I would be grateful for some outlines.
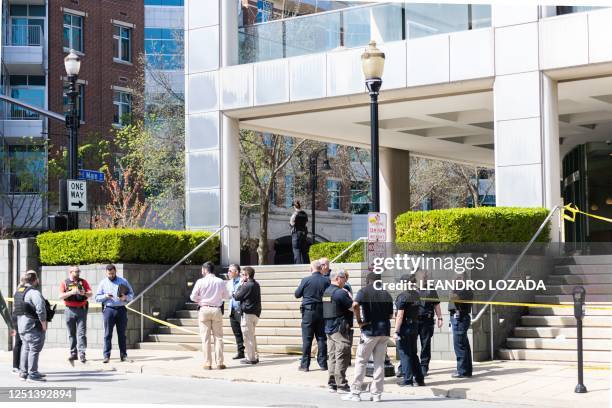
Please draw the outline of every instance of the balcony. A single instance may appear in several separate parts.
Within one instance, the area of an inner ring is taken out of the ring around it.
[[[342,47],[351,48],[365,46],[372,38],[384,42],[391,42],[459,31],[469,30],[491,26],[491,8],[487,5],[448,4],[385,3],[381,4],[360,6],[249,25],[239,29],[239,63],[243,64],[308,54],[325,52]]]
[[[1,121],[0,130],[4,137],[8,141],[12,140],[33,139],[40,139],[44,137],[44,120],[37,114],[18,107],[9,108]]]
[[[18,73],[21,75],[44,75],[44,42],[43,31],[41,27],[37,25],[12,25],[10,34],[5,37],[3,61],[7,66],[10,72]]]

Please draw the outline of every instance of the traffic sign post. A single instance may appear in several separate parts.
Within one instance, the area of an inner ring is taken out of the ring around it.
[[[386,257],[387,251],[386,244],[387,246],[387,217],[385,213],[373,212],[368,213],[368,232],[367,253],[368,269],[372,272],[374,267],[373,263],[375,258],[382,258]]]
[[[86,181],[80,180],[67,180],[66,186],[67,190],[67,212],[87,212],[87,188]]]

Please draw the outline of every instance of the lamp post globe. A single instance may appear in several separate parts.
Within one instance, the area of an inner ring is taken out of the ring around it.
[[[365,79],[365,84],[370,96],[370,107],[371,147],[371,169],[372,211],[376,212],[380,212],[379,162],[379,134],[378,111],[378,97],[380,89],[382,85],[382,77],[384,70],[385,58],[385,54],[377,48],[375,41],[370,41],[368,47],[361,56],[362,69]]]
[[[81,61],[80,59],[74,50],[70,50],[69,54],[64,58],[64,65],[66,72],[69,77],[74,76],[78,76],[80,71]]]

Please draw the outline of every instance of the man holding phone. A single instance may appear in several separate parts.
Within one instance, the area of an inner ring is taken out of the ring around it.
[[[98,287],[95,298],[97,302],[103,304],[103,313],[105,334],[104,337],[103,363],[109,363],[112,345],[112,338],[113,330],[116,325],[121,361],[126,361],[127,357],[126,336],[127,320],[128,322],[127,311],[125,305],[133,299],[134,295],[133,289],[127,280],[118,276],[117,277],[115,265],[110,264],[106,266],[106,278],[101,281]]]

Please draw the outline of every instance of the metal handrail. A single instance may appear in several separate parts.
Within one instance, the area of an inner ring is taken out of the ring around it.
[[[542,223],[531,239],[523,249],[519,256],[511,266],[506,274],[502,280],[505,280],[509,278],[532,245],[540,234],[544,229],[546,225],[550,220],[556,211],[561,210],[564,206],[557,205],[552,208],[548,215]],[[484,307],[480,310],[476,316],[472,321],[472,325],[476,323],[481,319],[489,305],[489,303],[485,303]],[[492,302],[500,290],[498,288],[489,298],[487,302]]]
[[[338,255],[330,261],[330,263],[334,263],[344,255],[352,248],[358,243],[362,241],[366,241],[367,239],[367,237],[360,237],[352,243],[346,248]]]
[[[170,273],[201,248],[214,237],[226,228],[239,228],[236,226],[231,226],[226,224],[217,229],[216,231],[199,244],[170,268],[161,275],[154,281],[150,284],[127,304],[126,306],[130,306],[139,299],[143,297],[145,293],[155,286],[159,282]]]

